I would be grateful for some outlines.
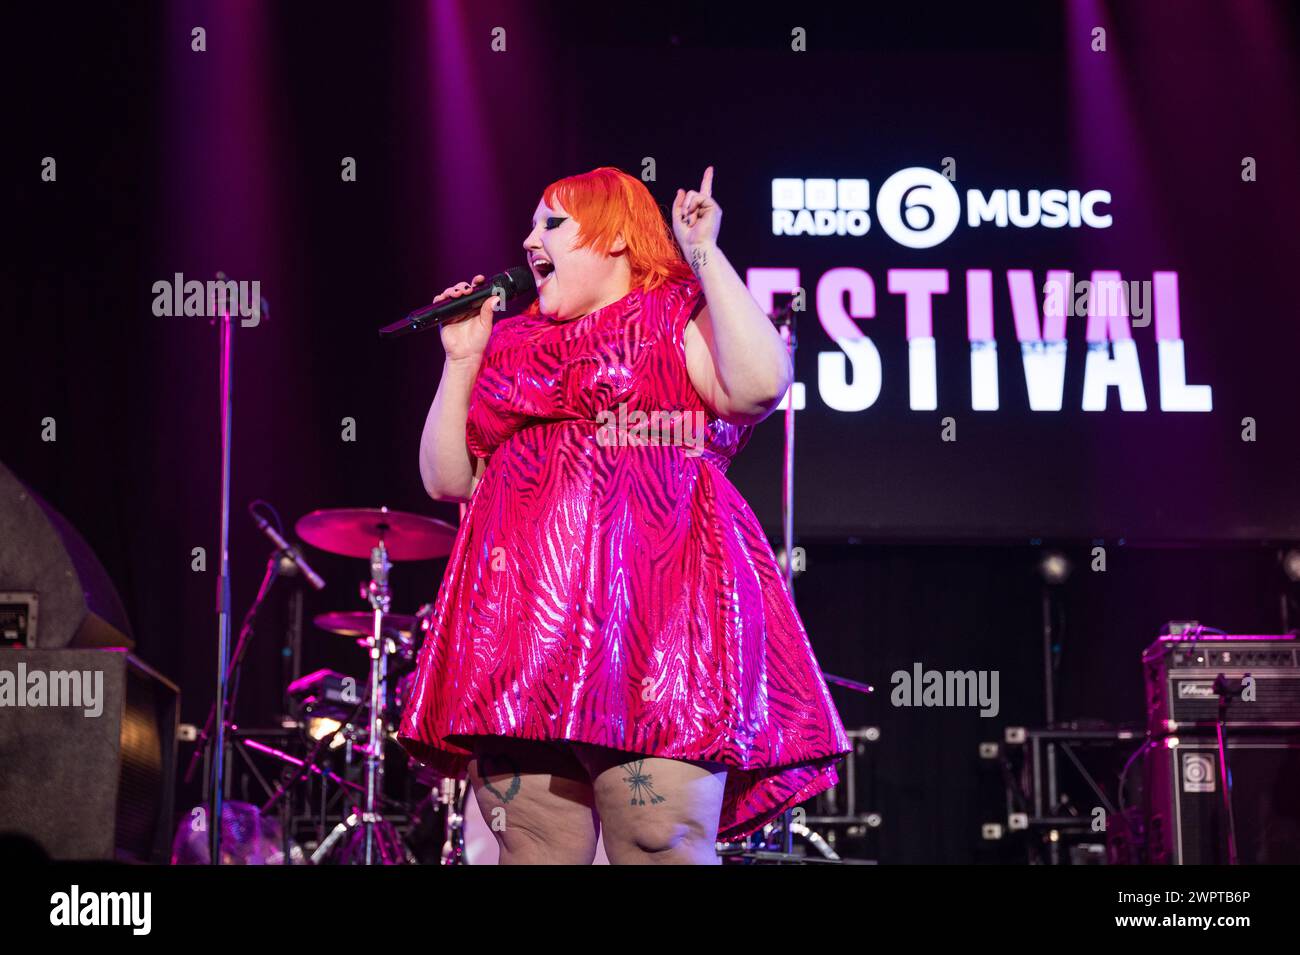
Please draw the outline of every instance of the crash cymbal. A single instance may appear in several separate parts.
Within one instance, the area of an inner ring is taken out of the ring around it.
[[[332,633],[353,637],[370,637],[373,632],[373,612],[359,611],[355,612],[333,612],[318,614],[313,621],[318,628]],[[385,614],[383,625],[385,635],[401,637],[403,641],[409,641],[419,628],[420,621],[415,615]]]
[[[373,548],[383,539],[390,561],[435,559],[449,554],[456,535],[456,527],[439,520],[384,508],[325,509],[314,511],[300,518],[295,527],[298,537],[319,549],[344,556],[369,559]]]

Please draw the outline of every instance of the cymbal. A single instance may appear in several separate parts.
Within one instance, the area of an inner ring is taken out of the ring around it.
[[[355,558],[370,558],[372,549],[383,539],[390,561],[432,559],[449,555],[458,529],[441,520],[383,508],[345,508],[316,510],[300,518],[294,527],[298,536],[309,544],[327,552]]]
[[[370,637],[373,632],[373,612],[358,611],[356,612],[332,612],[319,614],[314,619],[314,624],[319,628],[328,632],[353,637]],[[405,641],[409,641],[419,628],[420,621],[416,616],[389,613],[384,615],[383,628],[384,635],[401,637]]]

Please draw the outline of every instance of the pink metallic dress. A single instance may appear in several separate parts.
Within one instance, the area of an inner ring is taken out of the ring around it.
[[[849,751],[848,740],[766,536],[724,471],[753,431],[713,417],[688,379],[683,329],[704,301],[699,284],[692,279],[629,295],[574,321],[518,314],[495,323],[472,393],[467,424],[468,448],[487,462],[459,530],[421,647],[416,677],[397,737],[408,752],[446,776],[464,776],[476,735],[590,743],[638,754],[720,762],[728,767],[718,838],[731,841],[757,829],[779,812],[837,783],[836,761]],[[637,411],[659,414],[660,428],[637,430]],[[662,417],[680,411],[675,431]]]

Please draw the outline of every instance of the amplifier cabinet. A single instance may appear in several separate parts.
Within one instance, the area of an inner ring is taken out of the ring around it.
[[[9,649],[0,650],[0,835],[27,837],[54,860],[106,860],[166,863],[170,846],[176,764],[179,693],[176,686],[126,651],[91,649]]]
[[[1195,639],[1162,637],[1143,653],[1143,662],[1149,732],[1155,736],[1192,731],[1213,732],[1218,713],[1218,698],[1213,688],[1218,674],[1238,681],[1249,675],[1253,682],[1249,700],[1235,699],[1229,703],[1226,725],[1228,729],[1254,727],[1300,731],[1300,648],[1293,637],[1227,636]]]
[[[1216,730],[1220,699],[1213,686],[1218,675],[1239,682],[1250,676],[1250,687],[1229,698],[1224,722],[1239,862],[1261,864],[1300,863],[1300,684],[1300,649],[1294,636],[1204,635],[1160,637],[1143,654],[1149,744],[1144,763],[1147,861],[1159,864],[1228,864],[1228,827]]]
[[[1146,762],[1147,859],[1153,864],[1228,864],[1228,827],[1221,786],[1220,764],[1216,740],[1209,736],[1179,736],[1156,741],[1148,752]],[[1300,864],[1300,734],[1271,737],[1255,734],[1227,739],[1239,862],[1245,864]]]

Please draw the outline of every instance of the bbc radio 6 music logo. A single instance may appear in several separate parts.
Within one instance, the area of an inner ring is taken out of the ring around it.
[[[864,236],[872,229],[872,216],[887,236],[902,246],[916,249],[933,248],[952,235],[962,221],[962,199],[952,181],[938,171],[922,167],[910,167],[894,173],[881,184],[872,210],[870,180],[854,178],[776,178],[772,180],[772,226],[774,236]],[[966,226],[974,228],[986,225],[998,228],[1109,228],[1113,217],[1100,209],[1111,202],[1110,192],[1103,190],[1001,188],[989,191],[966,189],[965,210]]]

